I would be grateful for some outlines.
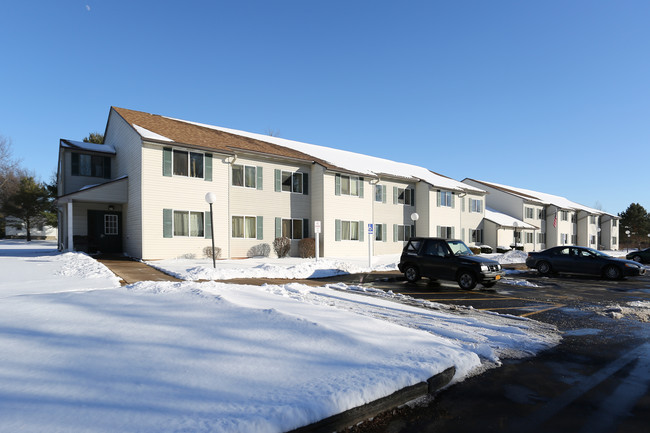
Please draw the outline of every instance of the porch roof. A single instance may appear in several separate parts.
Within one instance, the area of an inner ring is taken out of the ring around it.
[[[127,186],[128,178],[126,175],[104,183],[85,186],[77,191],[63,195],[57,198],[59,203],[66,203],[76,201],[124,204],[128,202]]]

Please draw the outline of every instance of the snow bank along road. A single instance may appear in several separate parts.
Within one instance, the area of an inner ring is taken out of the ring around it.
[[[510,358],[524,359],[554,346],[562,339],[554,326],[535,321],[428,303],[425,308],[392,301],[392,295],[377,291],[373,296],[359,296],[359,288],[340,284],[333,287],[308,287],[297,283],[259,287],[209,282],[143,282],[120,287],[119,279],[91,257],[78,253],[56,254],[54,245],[0,241],[0,410],[0,431],[43,432],[284,432],[374,400],[424,380],[453,366],[457,372],[453,382],[461,382]]]

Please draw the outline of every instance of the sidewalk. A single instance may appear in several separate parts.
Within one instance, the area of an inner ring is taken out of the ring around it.
[[[124,256],[116,255],[101,255],[94,258],[107,267],[122,280],[120,284],[124,285],[131,284],[141,281],[172,281],[177,282],[181,280],[167,274],[143,263]]]

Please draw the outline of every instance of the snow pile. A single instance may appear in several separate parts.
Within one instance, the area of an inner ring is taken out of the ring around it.
[[[312,288],[299,284],[252,286],[210,282],[144,282],[121,288],[114,277],[101,276],[84,254],[38,255],[5,254],[0,241],[0,274],[16,276],[0,282],[0,399],[0,431],[46,432],[232,432],[287,431],[379,398],[454,366],[457,370],[455,382],[499,363],[503,357],[532,355],[560,342],[557,328],[530,320],[432,304],[424,308],[393,301],[390,293],[373,290],[370,296],[358,294],[365,289],[342,285]]]
[[[528,255],[526,252],[517,250],[511,250],[501,255],[496,255],[495,260],[502,264],[508,264],[525,263]]]
[[[617,319],[621,319],[625,318],[642,322],[650,322],[650,301],[633,301],[621,306],[617,304],[609,306],[604,309],[595,310],[598,314]]]
[[[192,281],[205,280],[226,280],[242,278],[265,278],[298,279],[321,278],[345,274],[360,273],[374,271],[386,271],[397,270],[398,255],[389,255],[373,258],[373,267],[368,267],[367,258],[355,259],[319,259],[281,258],[253,258],[241,260],[219,260],[215,269],[211,260],[207,259],[172,259],[146,262],[150,265],[180,279]]]
[[[69,277],[75,277],[89,279],[109,278],[114,277],[114,274],[105,266],[84,253],[74,252],[68,252],[60,255],[54,259],[62,263],[62,267],[54,273],[54,274]]]

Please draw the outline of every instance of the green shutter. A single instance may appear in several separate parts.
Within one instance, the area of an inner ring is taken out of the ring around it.
[[[204,213],[204,219],[205,229],[204,231],[205,235],[205,239],[211,239],[212,237],[212,224],[209,211],[205,212]]]
[[[441,226],[437,226],[437,237],[441,237]]]
[[[79,165],[80,155],[77,153],[71,153],[71,176],[75,176],[79,175]]]
[[[358,180],[358,190],[359,196],[360,198],[364,198],[364,178],[362,177],[361,176]]]
[[[173,209],[163,209],[163,238],[169,238],[173,237]]]
[[[276,217],[275,220],[275,238],[278,238],[282,236],[282,220],[280,217]]]
[[[393,242],[397,242],[398,240],[398,226],[397,224],[393,224]]]
[[[440,207],[441,205],[441,191],[439,190],[437,190],[437,207]]]
[[[212,164],[213,160],[212,159],[212,154],[206,153],[204,156],[205,169],[204,172],[204,180],[207,181],[212,181]]]
[[[308,173],[303,173],[303,195],[308,195],[309,193],[309,188]]]
[[[172,149],[170,148],[163,148],[163,176],[167,176],[171,177],[172,175]]]
[[[303,219],[303,238],[308,238],[309,236],[309,230],[310,228],[309,223],[309,219]]]
[[[282,170],[276,169],[274,171],[274,188],[275,192],[281,192],[281,171]]]
[[[381,186],[382,190],[382,203],[386,203],[387,201],[386,193],[387,195],[386,185],[383,185]]]
[[[341,241],[341,220],[337,219],[335,221],[335,241]]]
[[[366,229],[365,226],[364,221],[359,221],[359,241],[362,242],[364,241],[364,233]]]
[[[382,224],[382,234],[383,238],[382,240],[383,242],[387,242],[387,224]]]
[[[395,185],[393,188],[393,204],[398,204],[398,189]]]
[[[455,194],[453,191],[451,194],[451,208],[454,209],[455,207]]]
[[[411,199],[411,205],[414,206],[415,206],[415,189],[410,189]]]
[[[335,177],[335,195],[340,196],[341,194],[341,176],[340,174],[336,174]],[[337,239],[340,240],[340,239],[341,238]]]
[[[256,186],[257,190],[262,190],[263,188],[263,169],[261,166],[257,166],[256,168],[257,184]]]
[[[257,225],[256,229],[257,233],[257,240],[263,240],[263,217],[261,216],[257,216],[257,222],[256,220]]]

